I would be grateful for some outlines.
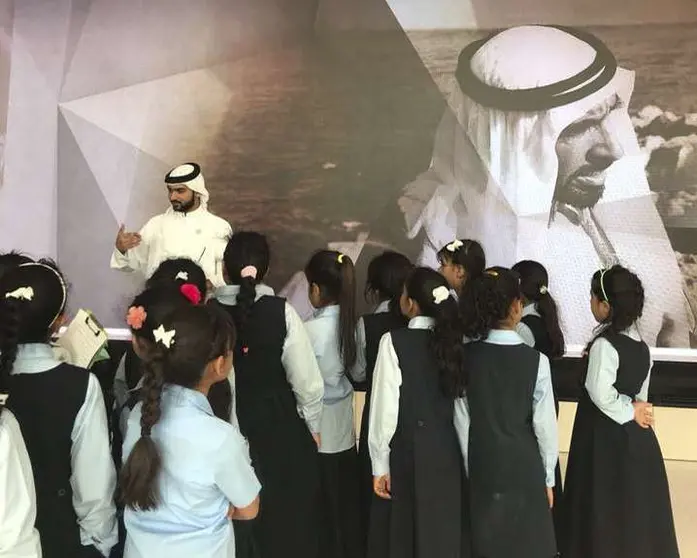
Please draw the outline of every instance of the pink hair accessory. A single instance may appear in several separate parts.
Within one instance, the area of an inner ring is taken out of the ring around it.
[[[240,272],[240,277],[243,278],[247,278],[247,277],[255,279],[257,278],[258,271],[256,267],[251,265],[244,267]]]
[[[195,285],[191,283],[186,283],[180,286],[180,291],[192,304],[197,305],[201,302],[202,297],[199,288]]]
[[[126,324],[134,330],[138,330],[142,328],[143,324],[147,317],[147,314],[143,306],[137,306],[139,307],[130,306],[127,312],[126,320]]]

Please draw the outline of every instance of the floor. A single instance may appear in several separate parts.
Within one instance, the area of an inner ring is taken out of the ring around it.
[[[697,558],[697,462],[689,461],[666,461],[666,468],[669,479],[674,517],[680,550],[681,558]],[[561,454],[560,459],[563,473],[566,465],[567,454]]]

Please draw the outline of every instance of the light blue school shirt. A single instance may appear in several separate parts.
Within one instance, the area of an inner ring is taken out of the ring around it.
[[[227,517],[230,504],[238,508],[249,506],[260,492],[260,484],[252,468],[245,440],[235,427],[215,417],[206,396],[197,391],[174,385],[165,385],[161,401],[162,416],[152,430],[152,437],[158,447],[162,460],[162,469],[158,478],[159,506],[153,510],[143,511],[126,508],[125,517],[127,536],[124,558],[235,558],[235,547],[232,523]],[[142,404],[138,403],[129,417],[123,451],[125,462],[141,434],[140,420]]]
[[[550,365],[548,358],[540,353],[537,376],[533,394],[533,412],[532,423],[545,473],[547,487],[555,487],[555,471],[559,455],[558,428],[552,386]],[[469,437],[470,417],[467,396],[455,400],[454,421],[464,459],[465,466],[468,470]],[[499,345],[519,345],[524,343],[523,339],[514,330],[492,330],[484,342]]]
[[[353,388],[346,374],[339,348],[339,335],[338,331],[340,310],[338,305],[332,305],[317,310],[314,315],[305,325],[324,383],[323,409],[320,424],[320,453],[337,453],[348,450],[355,446],[355,434],[353,420]]]

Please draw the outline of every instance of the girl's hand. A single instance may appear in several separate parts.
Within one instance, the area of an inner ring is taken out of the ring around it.
[[[633,402],[634,412],[634,420],[643,428],[649,428],[654,425],[653,408],[652,404],[639,401]]]
[[[230,503],[227,515],[228,520],[232,520],[234,516],[236,511],[235,507],[231,504]]]
[[[546,491],[550,509],[554,508],[554,492],[553,488],[547,486]]]
[[[376,495],[383,499],[390,500],[391,498],[391,482],[390,475],[384,475],[380,476],[373,476],[373,483],[374,491]]]
[[[318,449],[319,450],[321,446],[321,438],[319,433],[312,433],[312,436],[315,442]]]

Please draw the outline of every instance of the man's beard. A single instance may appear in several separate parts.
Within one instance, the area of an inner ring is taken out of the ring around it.
[[[594,175],[574,175],[563,184],[557,186],[554,197],[555,201],[573,206],[578,209],[592,208],[599,202],[603,195],[605,189],[604,176],[605,172]]]
[[[179,212],[185,213],[190,211],[194,207],[195,203],[195,196],[190,201],[185,203],[184,202],[174,201],[170,203],[174,211]]]

